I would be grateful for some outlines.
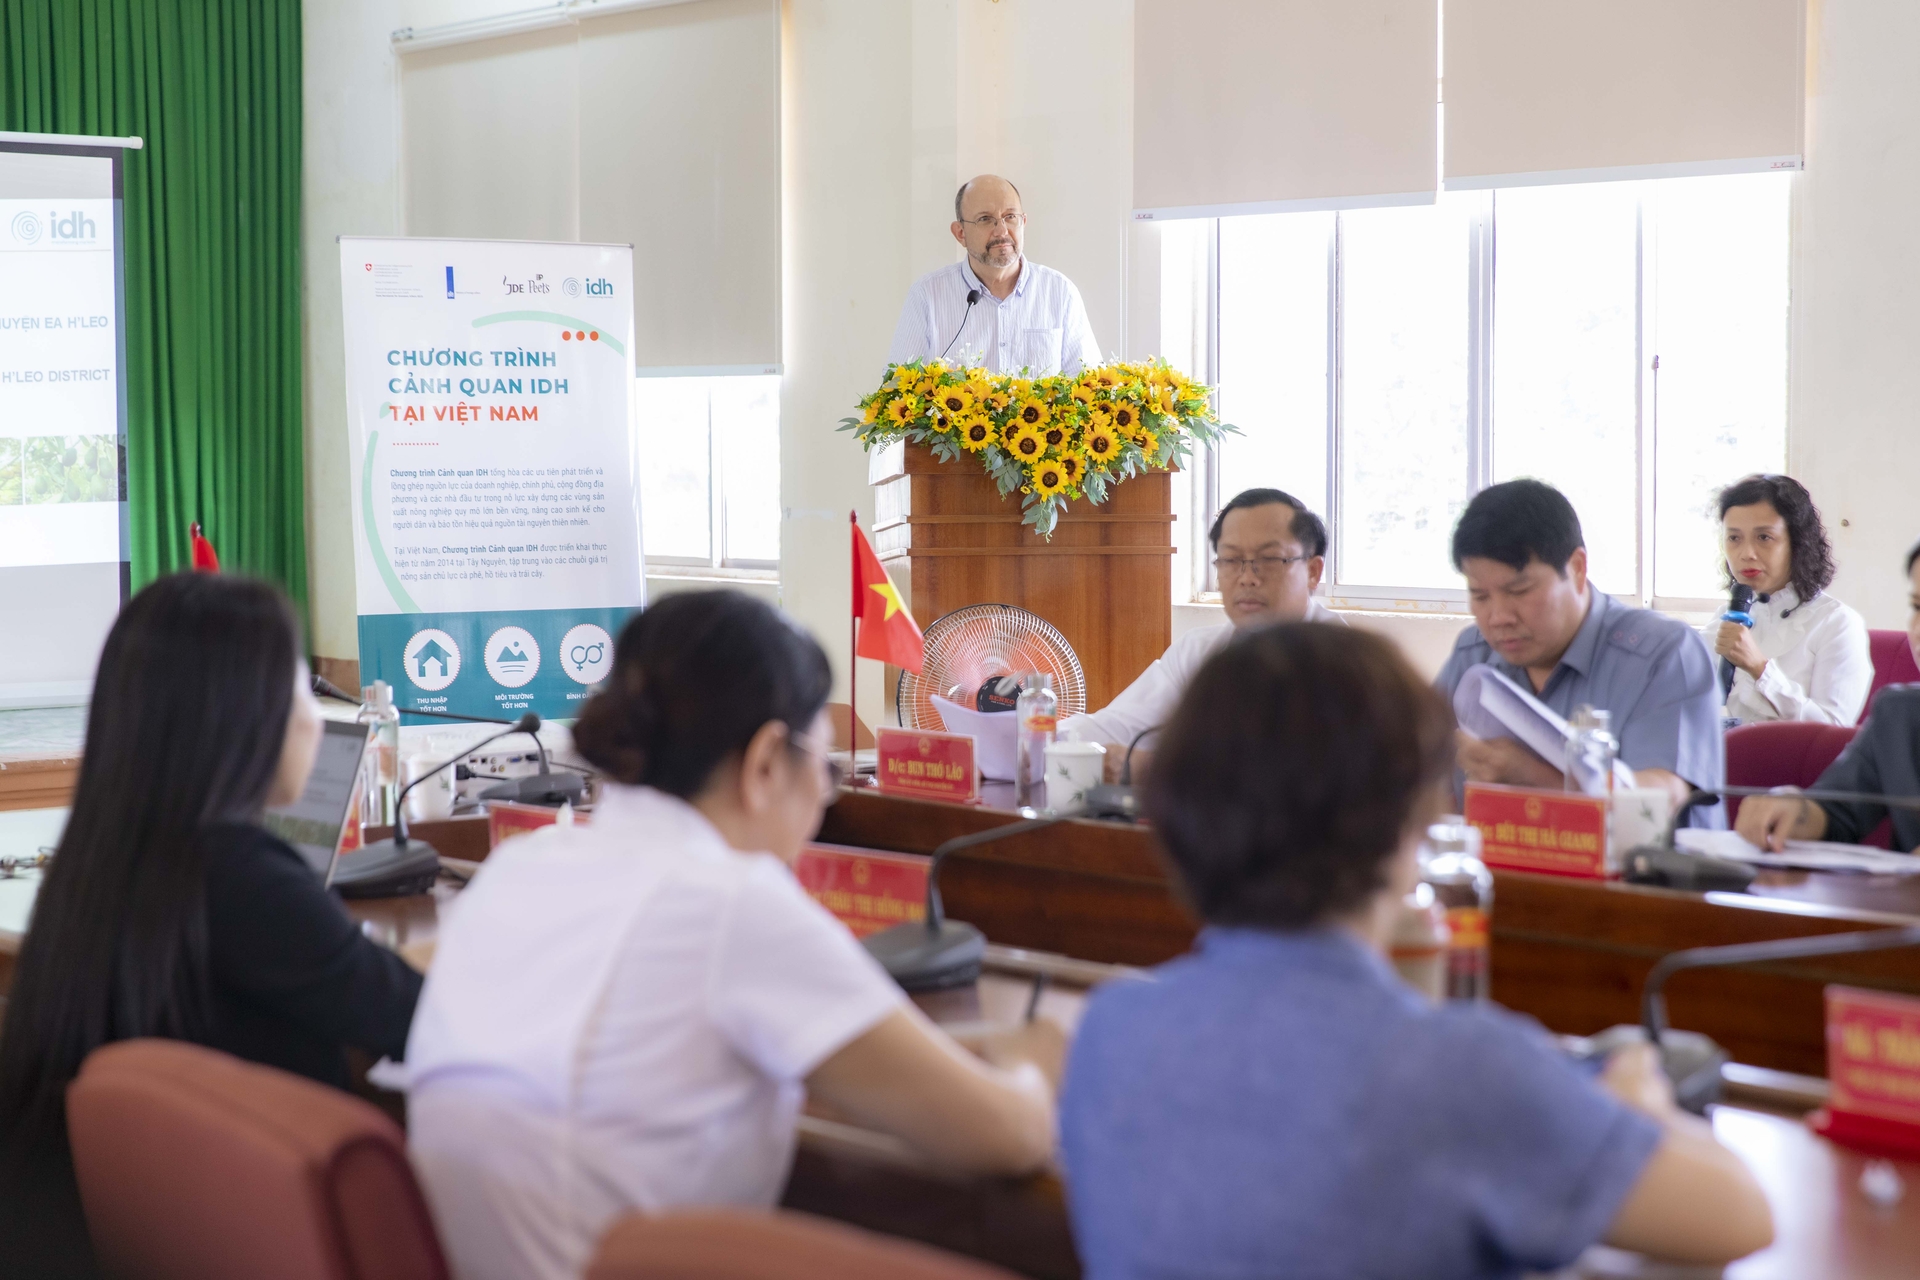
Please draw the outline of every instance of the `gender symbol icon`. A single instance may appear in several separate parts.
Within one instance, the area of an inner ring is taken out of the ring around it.
[[[612,667],[613,647],[609,633],[597,625],[581,624],[568,631],[562,641],[561,664],[563,671],[573,680],[583,685],[598,684],[606,678]]]

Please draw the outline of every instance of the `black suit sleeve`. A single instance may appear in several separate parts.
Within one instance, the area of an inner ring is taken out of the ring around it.
[[[207,870],[210,975],[226,1006],[257,1029],[278,1024],[293,1038],[354,1048],[400,1060],[423,979],[395,953],[367,938],[293,848],[260,828],[227,827],[214,832]]]

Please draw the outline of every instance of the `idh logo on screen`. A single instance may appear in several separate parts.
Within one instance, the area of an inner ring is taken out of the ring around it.
[[[50,210],[44,219],[32,212],[20,212],[11,222],[12,235],[17,242],[28,245],[37,244],[44,238],[57,243],[89,243],[97,241],[97,227],[94,220],[81,211],[76,210],[63,214]]]

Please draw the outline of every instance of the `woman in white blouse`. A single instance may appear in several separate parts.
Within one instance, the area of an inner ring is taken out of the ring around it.
[[[589,825],[547,829],[502,847],[442,915],[439,944],[408,1041],[410,1145],[459,1278],[576,1278],[610,1222],[624,1212],[721,1205],[772,1207],[788,1175],[798,1111],[809,1093],[849,1120],[896,1135],[935,1160],[964,1171],[1013,1174],[1036,1168],[1053,1149],[1052,1091],[1064,1037],[1045,1021],[981,1047],[1000,1067],[971,1056],[923,1017],[844,928],[805,894],[788,870],[833,795],[823,708],[832,677],[820,646],[771,608],[735,592],[672,595],[633,618],[617,641],[614,671],[574,727],[575,746],[606,778]]]
[[[1723,526],[1726,566],[1732,582],[1753,588],[1752,627],[1720,621],[1709,637],[1720,663],[1726,714],[1744,723],[1775,720],[1812,721],[1849,726],[1857,722],[1874,678],[1867,632],[1860,614],[1824,592],[1836,572],[1829,542],[1812,497],[1800,483],[1784,475],[1752,475],[1723,490],[1717,498]]]

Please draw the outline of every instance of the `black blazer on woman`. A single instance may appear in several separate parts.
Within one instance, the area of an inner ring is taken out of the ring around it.
[[[235,824],[212,827],[205,834],[208,955],[213,1019],[201,1041],[212,1048],[345,1089],[350,1083],[345,1050],[350,1046],[398,1060],[402,1055],[423,979],[395,953],[367,939],[294,848],[259,827]],[[56,1150],[9,1150],[0,1155],[0,1269],[23,1268],[18,1274],[50,1277],[91,1276],[95,1271],[68,1152],[62,1142]]]

